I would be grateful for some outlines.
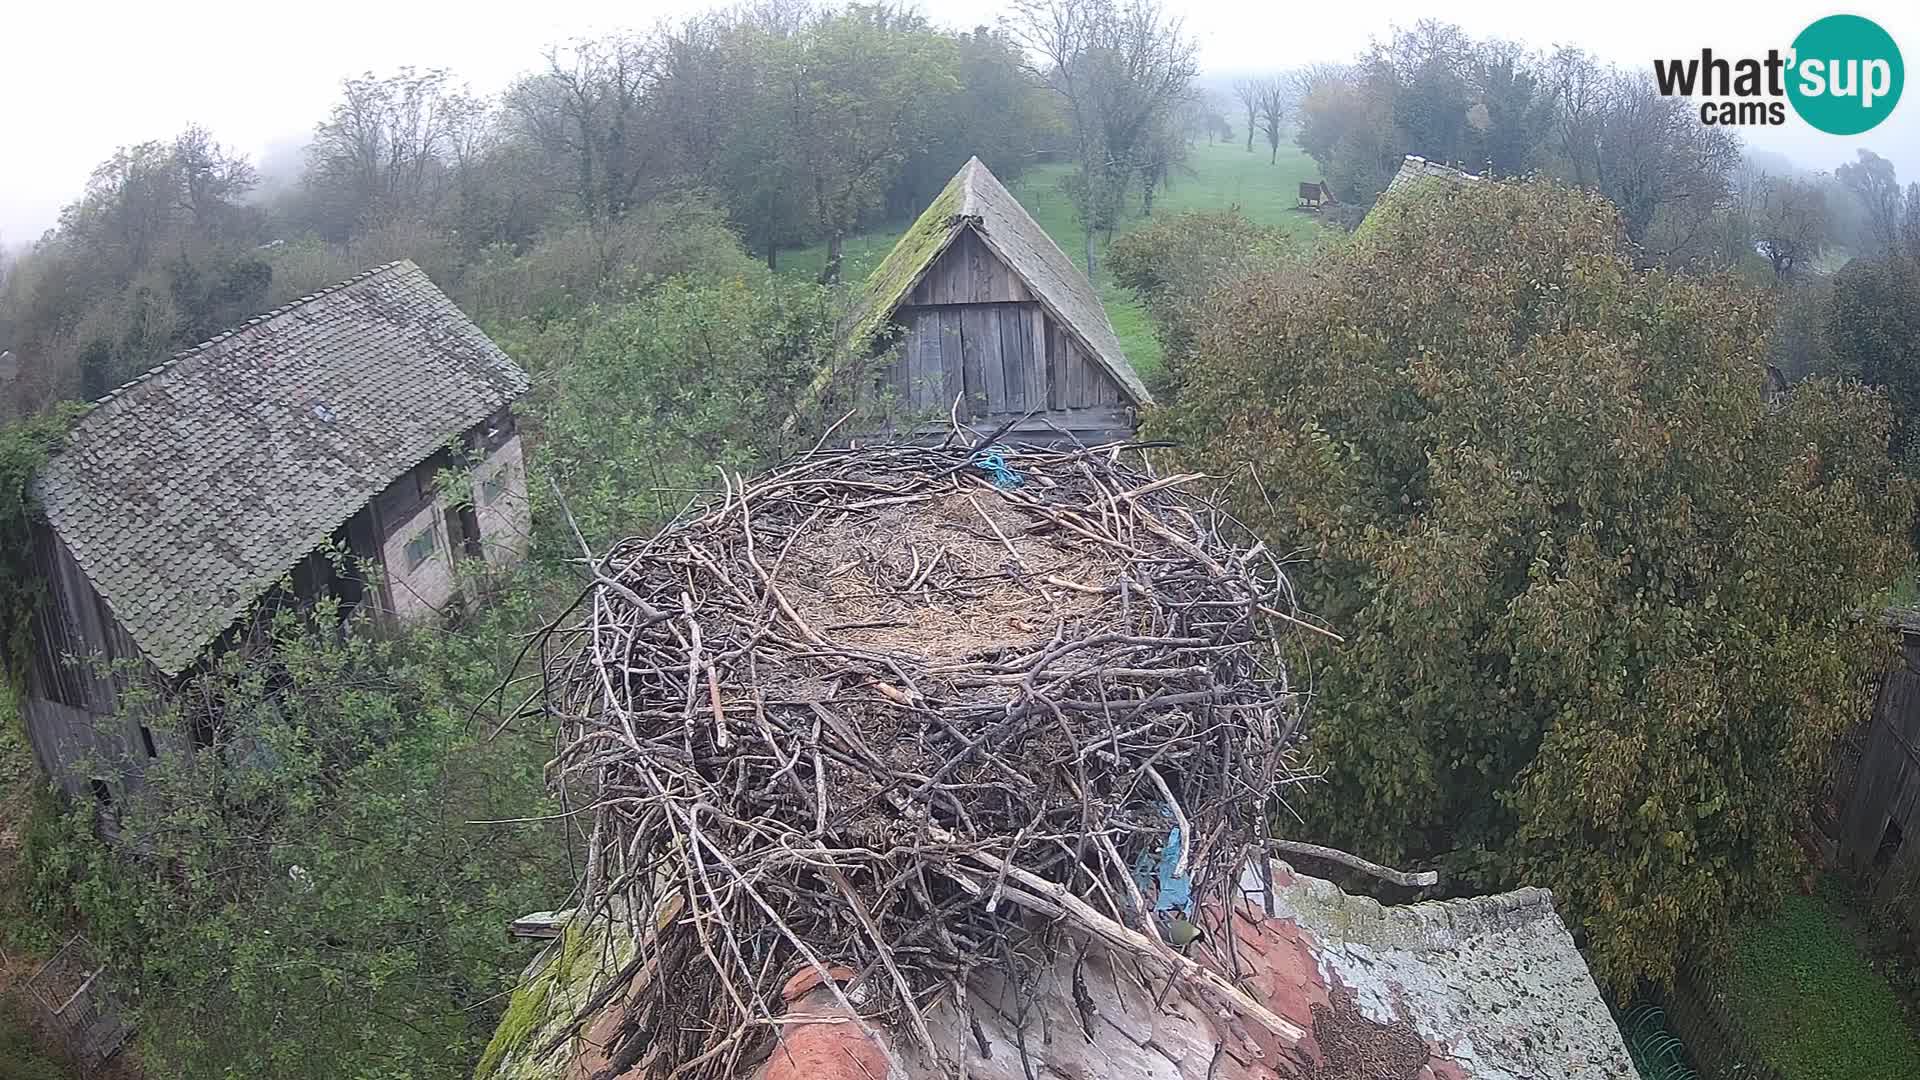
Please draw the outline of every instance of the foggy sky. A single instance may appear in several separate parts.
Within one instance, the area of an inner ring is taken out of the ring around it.
[[[30,244],[80,191],[90,170],[119,145],[169,137],[195,121],[255,160],[286,156],[330,107],[342,77],[368,70],[384,74],[401,65],[448,68],[478,91],[492,93],[537,64],[544,45],[615,29],[644,27],[714,5],[693,0],[516,0],[506,4],[347,0],[324,3],[42,3],[14,0],[0,16],[0,245]],[[1720,55],[1742,56],[1786,47],[1807,22],[1840,9],[1874,18],[1902,45],[1907,62],[1920,62],[1920,4],[1875,2],[1833,10],[1820,5],[1620,0],[1567,4],[1537,0],[1448,4],[1433,0],[1367,0],[1330,4],[1304,0],[1166,0],[1199,42],[1207,72],[1253,72],[1353,57],[1373,37],[1428,16],[1458,23],[1474,37],[1499,36],[1542,50],[1569,43],[1626,66],[1648,71],[1654,56],[1685,56],[1709,45]],[[1788,127],[1739,129],[1751,145],[1786,153],[1803,167],[1831,169],[1864,145],[1896,161],[1903,183],[1920,178],[1920,89],[1909,86],[1891,119],[1857,139],[1822,135],[1789,114]],[[938,22],[963,27],[991,22],[1011,5],[1005,0],[920,0],[917,6]]]

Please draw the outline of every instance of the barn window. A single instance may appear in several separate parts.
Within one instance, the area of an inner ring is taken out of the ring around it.
[[[405,548],[408,570],[416,570],[435,555],[437,536],[436,538],[434,526],[430,525],[407,541]]]
[[[142,723],[139,728],[145,754],[149,758],[157,758],[157,747],[151,729]]]
[[[111,788],[105,779],[98,777],[89,778],[89,786],[92,794],[101,807],[105,808],[113,806],[113,797]]]
[[[480,483],[480,502],[484,505],[493,505],[503,493],[505,486],[503,474],[497,472]]]

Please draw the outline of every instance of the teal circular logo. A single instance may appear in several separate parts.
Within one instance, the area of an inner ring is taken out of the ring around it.
[[[1872,129],[1890,114],[1900,98],[1905,76],[1900,51],[1889,34],[1873,21],[1857,15],[1833,15],[1812,23],[1793,40],[1793,71],[1788,81],[1787,94],[1796,112],[1814,128],[1832,135],[1855,135]]]

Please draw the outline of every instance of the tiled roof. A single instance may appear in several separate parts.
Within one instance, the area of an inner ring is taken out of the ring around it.
[[[1408,154],[1383,195],[1400,192],[1429,180],[1455,185],[1479,181],[1483,178],[1453,167],[1415,155]]]
[[[1063,949],[1059,960],[1018,987],[989,965],[973,972],[963,1015],[946,996],[929,1009],[928,1023],[941,1055],[964,1055],[964,1075],[977,1080],[1024,1080],[1037,1074],[1095,1080],[1270,1080],[1277,1076],[1364,1076],[1381,1080],[1637,1080],[1623,1040],[1548,892],[1531,888],[1487,897],[1387,906],[1274,863],[1273,915],[1251,874],[1230,935],[1214,934],[1191,949],[1191,957],[1232,978],[1287,1031],[1258,1026],[1180,988],[1140,979],[1134,964],[1100,950]],[[781,1042],[765,1062],[743,1073],[752,1080],[936,1080],[955,1074],[954,1061],[925,1062],[897,1034],[867,1018],[848,1015],[838,995],[803,968],[775,1002]],[[618,993],[576,1044],[535,1031],[494,1075],[505,1080],[561,1080],[607,1068],[606,1043],[623,1018]],[[586,1001],[632,953],[630,939],[614,941],[609,966],[576,965],[567,1001]],[[658,1080],[680,1063],[645,1058],[618,1080]],[[576,1013],[567,1007],[550,1013],[562,1024]],[[1015,1016],[1027,1017],[1023,1039]]]
[[[125,630],[157,668],[170,676],[184,669],[261,594],[386,486],[527,388],[527,377],[410,261],[390,263],[260,317],[180,354],[101,398],[76,425],[66,448],[45,467],[35,485],[49,521]]]
[[[1151,395],[1125,355],[1093,285],[984,163],[974,156],[961,168],[872,274],[859,324],[865,326],[892,313],[964,229],[971,228],[1021,277],[1034,295],[1049,309],[1116,380],[1135,404],[1152,403]]]

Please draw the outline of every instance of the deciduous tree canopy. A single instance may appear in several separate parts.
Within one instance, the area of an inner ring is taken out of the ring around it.
[[[1835,734],[1859,716],[1878,640],[1860,610],[1905,564],[1912,494],[1887,461],[1888,404],[1857,384],[1806,382],[1776,408],[1764,402],[1761,366],[1770,320],[1763,296],[1738,285],[1634,270],[1616,211],[1596,196],[1539,181],[1395,199],[1351,246],[1322,255],[1304,274],[1277,274],[1239,286],[1200,335],[1180,400],[1150,423],[1150,434],[1182,439],[1190,463],[1230,478],[1231,504],[1281,549],[1301,552],[1304,599],[1346,636],[1317,657],[1312,739],[1328,777],[1301,807],[1310,831],[1379,855],[1439,859],[1462,882],[1548,884],[1582,928],[1596,974],[1623,991],[1639,976],[1667,977],[1684,948],[1720,943],[1730,914],[1777,894],[1799,858],[1793,839]]]

